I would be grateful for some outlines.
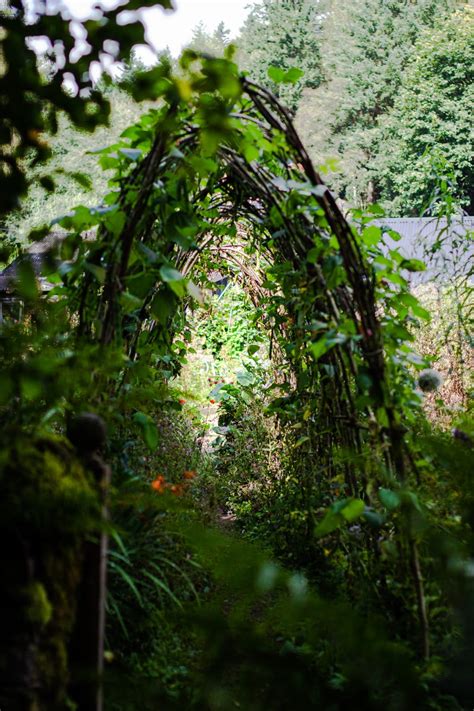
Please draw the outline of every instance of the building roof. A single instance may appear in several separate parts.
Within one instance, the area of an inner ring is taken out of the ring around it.
[[[446,281],[457,275],[466,275],[472,268],[474,253],[474,243],[471,239],[467,239],[467,233],[474,233],[474,217],[469,216],[455,217],[449,221],[445,218],[384,218],[374,221],[379,226],[397,233],[401,236],[398,242],[386,233],[384,240],[387,250],[396,249],[404,258],[422,260],[426,265],[426,270],[422,272],[406,272],[405,275],[412,286],[431,281]]]

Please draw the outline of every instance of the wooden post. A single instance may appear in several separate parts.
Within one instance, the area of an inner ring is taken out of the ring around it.
[[[84,547],[83,576],[78,595],[75,629],[72,637],[70,651],[70,665],[72,674],[71,695],[80,711],[103,711],[103,691],[102,686],[104,651],[106,596],[106,580],[108,537],[104,531],[100,531],[96,540],[85,542]],[[76,417],[69,423],[67,433],[85,467],[92,472],[101,497],[103,522],[107,520],[107,492],[110,482],[110,470],[100,455],[106,440],[106,428],[101,418],[89,413],[85,413]]]

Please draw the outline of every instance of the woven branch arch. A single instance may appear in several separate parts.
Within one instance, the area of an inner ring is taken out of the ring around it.
[[[236,260],[228,234],[239,224],[239,238],[245,233],[250,249],[262,255],[273,283],[268,290],[259,286],[257,295],[274,315],[273,326],[295,375],[297,397],[311,410],[311,447],[321,472],[331,472],[337,450],[351,451],[344,464],[347,485],[354,494],[363,495],[366,481],[356,473],[362,449],[375,450],[402,479],[405,473],[404,429],[395,400],[384,353],[382,329],[377,309],[375,275],[356,231],[350,226],[315,169],[296,132],[289,113],[270,92],[239,75],[232,61],[201,58],[197,68],[187,67],[186,79],[175,80],[162,69],[160,105],[127,131],[122,147],[105,153],[105,159],[116,163],[116,190],[109,197],[109,209],[100,220],[97,244],[82,257],[90,264],[105,270],[105,282],[99,285],[89,269],[75,290],[80,335],[108,344],[121,341],[131,357],[138,357],[143,334],[172,333],[171,321],[156,320],[153,307],[158,297],[180,302],[175,293],[184,298],[185,278],[198,274],[205,254]],[[124,297],[141,278],[142,283],[134,316],[137,327],[131,338],[124,338]],[[361,373],[367,382],[364,398],[359,381]],[[179,271],[183,279],[169,277],[169,268]],[[241,261],[241,268],[251,274],[252,266]]]

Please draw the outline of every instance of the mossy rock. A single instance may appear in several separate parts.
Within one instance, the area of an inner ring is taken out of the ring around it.
[[[72,708],[67,700],[68,668],[68,645],[75,619],[77,591],[81,579],[84,538],[98,529],[100,510],[99,496],[91,477],[78,460],[72,447],[65,438],[49,437],[18,438],[3,452],[0,464],[0,552],[3,563],[2,585],[0,591],[0,606],[2,618],[0,625],[0,709],[51,711]]]

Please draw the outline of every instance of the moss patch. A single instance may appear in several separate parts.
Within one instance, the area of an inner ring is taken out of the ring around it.
[[[5,565],[6,578],[2,582],[0,605],[7,613],[0,635],[2,639],[1,650],[9,650],[9,658],[0,660],[0,706],[7,708],[47,709],[51,711],[67,708],[68,660],[67,648],[75,618],[77,589],[81,578],[83,541],[86,535],[97,529],[100,507],[93,481],[77,459],[71,446],[65,439],[52,437],[20,438],[11,444],[2,460],[0,472],[0,549]]]

